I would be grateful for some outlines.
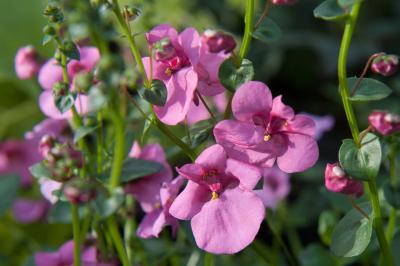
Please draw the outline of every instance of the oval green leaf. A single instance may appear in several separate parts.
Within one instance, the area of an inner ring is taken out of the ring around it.
[[[123,165],[121,173],[121,182],[128,182],[134,180],[157,173],[163,169],[162,165],[156,162],[143,160],[134,158],[130,158],[123,163]]]
[[[337,0],[326,0],[314,9],[314,17],[319,18],[330,21],[334,20],[338,20],[346,18],[348,14],[345,9],[344,9],[339,5]]]
[[[117,188],[112,192],[112,196],[111,196],[107,198],[105,194],[100,192],[97,196],[95,201],[93,201],[93,205],[100,218],[102,219],[106,218],[116,212],[123,203],[125,199],[124,193],[122,189],[121,188]]]
[[[164,106],[166,102],[167,98],[167,89],[163,81],[154,79],[151,84],[151,88],[142,88],[139,92],[140,96],[147,101],[155,105],[160,106]]]
[[[268,43],[276,41],[281,37],[282,33],[281,29],[280,28],[273,20],[269,18],[265,18],[261,23],[258,28],[254,31],[252,36],[256,39],[265,43]]]
[[[346,172],[353,177],[357,179],[364,180],[370,180],[377,176],[380,167],[382,155],[381,145],[378,137],[372,133],[368,133],[363,139],[360,147],[357,146],[355,142],[351,139],[345,139],[342,144],[339,151],[339,159],[340,163]]]
[[[384,99],[390,95],[392,91],[387,85],[377,80],[368,78],[364,78],[359,85],[353,96],[349,97],[349,100],[354,101],[372,101]],[[357,77],[353,77],[347,79],[348,86],[351,91],[358,79]]]
[[[360,208],[369,216],[369,219],[362,215],[359,211],[354,209],[348,212],[340,221],[334,229],[332,237],[331,250],[336,256],[343,257],[351,257],[359,255],[366,249],[370,242],[372,234],[373,224],[373,220],[371,208],[368,202],[363,204],[360,204]]]
[[[244,83],[249,81],[253,79],[254,74],[254,70],[253,65],[251,61],[247,59],[243,59],[241,64],[238,68],[235,61],[232,57],[227,59],[221,65],[219,69],[219,73],[218,73],[221,84],[227,89],[234,92],[237,87]]]

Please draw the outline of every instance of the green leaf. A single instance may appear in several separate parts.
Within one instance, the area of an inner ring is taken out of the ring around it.
[[[57,201],[52,207],[50,211],[49,210],[48,219],[49,223],[61,223],[65,224],[72,223],[71,210],[71,206],[69,202],[59,201]],[[78,209],[79,216],[81,219],[84,215],[85,211],[85,206],[79,206]]]
[[[99,215],[101,219],[107,218],[109,216],[116,212],[123,203],[125,199],[124,191],[120,188],[116,188],[113,192],[112,196],[107,198],[104,193],[99,193],[97,196],[95,201],[93,201],[94,207],[96,211]]]
[[[273,20],[269,18],[265,18],[261,23],[258,28],[254,31],[252,36],[256,39],[265,43],[268,43],[276,41],[281,37],[282,32],[280,28]]]
[[[336,258],[332,256],[330,252],[318,244],[312,244],[308,246],[299,254],[299,259],[301,266],[337,266],[338,262]]]
[[[52,174],[51,173],[50,169],[47,167],[43,161],[40,162],[35,164],[29,168],[30,172],[32,175],[34,177],[38,179],[41,178],[50,178]]]
[[[337,0],[339,5],[343,8],[347,8],[346,9],[351,7],[356,3],[360,2],[360,0]]]
[[[20,183],[20,177],[16,175],[7,175],[3,176],[0,176],[0,193],[1,197],[0,204],[0,217],[4,215],[4,214],[11,206],[14,200],[17,196]]]
[[[335,212],[329,210],[327,211],[323,211],[320,216],[319,218],[318,227],[318,232],[320,237],[324,244],[330,245],[331,241],[332,235],[334,228],[337,223],[338,220],[336,216]]]
[[[89,91],[89,107],[90,111],[97,111],[104,107],[106,105],[107,101],[107,95],[105,95],[101,89],[102,88],[95,86],[97,87],[92,87]]]
[[[385,182],[385,183],[383,186],[383,190],[385,199],[392,207],[396,209],[400,209],[400,185],[391,185],[391,183],[389,182]]]
[[[365,213],[369,215],[369,219],[363,216],[359,211],[354,209],[350,211],[343,217],[335,228],[332,238],[331,250],[336,256],[343,257],[351,257],[359,255],[366,249],[369,244],[372,235],[373,221],[372,212],[369,203],[364,203],[359,206]]]
[[[218,73],[221,84],[227,89],[234,92],[236,88],[240,85],[253,79],[254,74],[254,70],[253,65],[251,61],[247,59],[243,59],[241,64],[238,68],[235,61],[233,58],[229,58],[222,63],[219,69],[219,73]]]
[[[141,137],[141,142],[144,142],[146,136],[151,127],[152,124],[154,120],[154,117],[151,117],[151,121],[150,121],[146,119],[144,123],[143,129]]]
[[[346,18],[348,14],[345,9],[344,9],[339,5],[337,0],[326,0],[314,9],[314,17],[319,18],[330,21],[334,20],[338,20]]]
[[[64,41],[63,46],[63,47],[61,50],[62,53],[66,56],[71,59],[80,60],[80,54],[78,49],[76,45],[71,41],[67,40],[68,41]]]
[[[64,113],[68,111],[73,106],[74,102],[74,97],[70,94],[66,94],[68,95],[61,96],[56,98],[55,100],[55,104],[58,110],[62,113]]]
[[[163,166],[160,164],[156,162],[133,158],[130,158],[124,162],[123,165],[121,173],[121,182],[127,182],[141,178],[149,175],[154,174],[162,170]]]
[[[191,139],[191,146],[192,148],[196,148],[210,137],[212,132],[213,126],[212,122],[209,120],[202,120],[197,123],[191,127],[189,131]],[[185,142],[189,144],[188,136],[186,136],[181,139]]]
[[[345,139],[342,144],[339,151],[339,159],[340,163],[346,172],[351,176],[357,179],[364,180],[369,180],[377,176],[380,167],[382,154],[381,145],[378,137],[372,133],[368,133],[363,139],[360,147],[357,146],[355,142],[351,139]]]
[[[83,138],[87,136],[93,132],[100,127],[98,126],[100,125],[96,125],[92,126],[82,126],[77,129],[74,136],[74,143],[76,143]]]
[[[361,82],[354,95],[355,96],[349,97],[349,100],[354,101],[372,101],[384,99],[390,95],[392,91],[387,85],[377,80],[372,79],[368,78],[364,78]],[[353,77],[347,79],[349,90],[350,88],[351,91],[358,79],[357,77]]]
[[[53,36],[49,35],[44,35],[42,42],[43,47],[44,46],[51,42],[53,38]]]
[[[142,98],[151,103],[158,106],[164,106],[166,102],[167,96],[167,89],[163,81],[154,79],[152,82],[150,88],[143,88],[139,90],[139,94]]]

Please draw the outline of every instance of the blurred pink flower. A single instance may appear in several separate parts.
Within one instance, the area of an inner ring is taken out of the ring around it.
[[[356,197],[360,197],[363,193],[363,186],[361,182],[353,179],[345,173],[343,169],[340,167],[339,163],[330,164],[328,163],[325,170],[325,185],[328,190],[332,192],[338,193],[349,194],[347,195],[355,194]]]
[[[229,156],[235,159],[265,168],[272,167],[276,161],[279,168],[283,171],[288,173],[299,172],[303,171],[313,166],[317,160],[319,155],[318,147],[314,138],[315,132],[315,123],[310,117],[300,114],[296,115],[291,107],[283,104],[281,100],[282,96],[278,96],[272,100],[272,96],[269,89],[265,84],[255,81],[250,81],[240,86],[235,93],[232,102],[232,109],[235,120],[224,120],[218,123],[214,129],[214,134],[216,141],[224,147]]]
[[[219,254],[230,254],[238,252],[250,244],[254,239],[264,218],[265,210],[261,199],[252,191],[261,177],[261,173],[258,168],[229,158],[221,145],[216,144],[203,151],[193,164],[186,164],[177,170],[181,176],[189,180],[186,187],[177,197],[170,207],[171,216],[184,220],[191,220],[191,226],[197,245],[208,252]]]
[[[389,111],[373,111],[368,117],[369,123],[372,128],[376,131],[385,136],[400,131],[400,116],[396,114],[388,112]]]
[[[33,46],[25,46],[23,47],[22,47],[18,50],[14,60],[15,70],[18,77],[19,78],[23,80],[32,78],[34,76],[38,73],[41,66],[41,61],[40,63],[39,57],[36,50]]]
[[[320,140],[325,132],[332,130],[335,124],[335,120],[333,116],[329,115],[319,116],[307,113],[303,113],[306,115],[313,119],[313,120],[315,123],[315,131],[314,138],[318,140]]]
[[[38,200],[20,198],[15,201],[12,207],[12,212],[15,219],[20,223],[27,224],[39,221],[45,217],[49,208],[49,203],[42,199]]]
[[[272,3],[275,5],[291,5],[296,3],[298,1],[296,0],[272,0]]]

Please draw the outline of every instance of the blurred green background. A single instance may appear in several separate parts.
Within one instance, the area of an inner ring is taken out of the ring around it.
[[[326,162],[336,160],[338,149],[342,139],[350,135],[338,93],[336,68],[343,23],[322,21],[313,17],[313,9],[322,1],[312,0],[301,0],[294,6],[273,7],[269,16],[282,28],[282,35],[279,40],[266,44],[253,40],[248,58],[254,62],[256,74],[255,79],[266,82],[275,95],[284,94],[284,102],[292,106],[297,110],[319,115],[331,114],[336,118],[335,129],[325,135],[320,144],[321,157],[318,165],[308,172],[292,177],[293,189],[290,198],[291,207],[288,216],[293,226],[299,228],[303,247],[319,239],[317,227],[320,213],[329,206],[342,210],[347,208],[347,203],[342,199],[337,207],[339,198],[327,193],[323,188],[323,168]],[[54,46],[41,46],[42,38],[42,27],[46,24],[41,12],[48,1],[42,0],[17,0],[9,1],[1,0],[0,8],[0,141],[9,138],[21,138],[26,131],[43,118],[36,104],[40,89],[35,80],[19,81],[14,72],[13,59],[18,48],[28,44],[34,45],[45,58],[54,54]],[[199,30],[210,28],[220,29],[233,33],[239,40],[244,28],[243,17],[245,0],[139,0],[137,1],[126,1],[140,6],[143,12],[138,22],[140,29],[147,30],[158,23],[169,23],[180,29],[189,26],[195,26]],[[389,53],[400,54],[400,0],[387,0],[371,1],[367,0],[364,4],[351,48],[348,65],[348,76],[360,74],[368,57],[374,53],[383,51]],[[50,236],[52,231],[60,232],[58,225],[26,226],[17,226],[9,220],[5,220],[0,223],[0,266],[2,257],[12,256],[19,257],[5,265],[17,265],[26,259],[30,252],[37,249],[43,244],[49,246],[62,241],[65,235],[58,235],[56,240]],[[368,114],[372,109],[379,108],[400,112],[399,96],[400,92],[400,74],[390,78],[374,77],[387,83],[394,91],[394,95],[383,101],[358,104],[356,110],[360,123],[366,128]],[[262,11],[263,1],[257,1],[257,11]],[[250,260],[242,260],[244,266]],[[270,234],[262,230],[260,234]],[[311,252],[316,252],[314,246]]]

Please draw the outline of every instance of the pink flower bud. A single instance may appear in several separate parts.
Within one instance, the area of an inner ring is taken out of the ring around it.
[[[32,46],[26,46],[19,49],[15,57],[15,70],[18,77],[19,78],[23,80],[29,79],[31,78],[38,73],[39,70],[41,65],[36,51],[34,47]]]
[[[203,43],[207,48],[210,53],[218,53],[223,51],[226,55],[234,50],[236,46],[236,42],[232,36],[220,31],[208,30],[207,30],[203,33],[202,37],[202,41]]]
[[[51,151],[55,143],[55,139],[53,136],[49,135],[44,135],[41,139],[39,143],[39,147],[38,148],[40,153],[44,159],[49,160],[50,154]]]
[[[373,111],[368,117],[369,122],[373,129],[383,135],[389,135],[395,132],[396,132],[400,131],[400,116],[396,114],[387,112],[388,111]]]
[[[291,5],[296,3],[298,1],[296,0],[272,0],[272,4],[277,5]]]
[[[397,56],[396,55],[392,55],[382,54],[374,59],[371,66],[371,70],[376,73],[385,76],[390,76],[394,74],[397,70],[399,61]]]
[[[96,197],[97,193],[96,188],[94,184],[87,181],[84,181],[77,177],[66,183],[63,190],[64,194],[72,204],[81,204],[86,203],[92,200]]]
[[[348,195],[355,194],[356,197],[360,197],[363,193],[363,186],[361,182],[353,179],[345,173],[345,172],[339,165],[339,163],[330,164],[328,163],[325,170],[325,185],[328,190],[332,192],[339,193],[347,194]]]

